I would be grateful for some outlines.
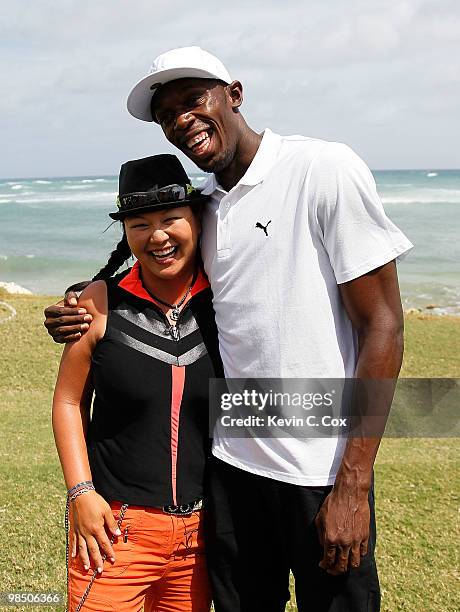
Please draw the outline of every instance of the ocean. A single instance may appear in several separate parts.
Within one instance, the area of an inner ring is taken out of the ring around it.
[[[93,177],[66,177],[23,179],[0,179],[0,281],[13,282],[37,294],[61,295],[64,289],[72,283],[90,278],[104,263],[120,236],[119,223],[111,224],[107,213],[116,209],[117,177],[111,176]],[[460,277],[458,271],[460,256],[459,223],[460,201],[460,170],[412,170],[408,171],[373,171],[383,204],[388,215],[407,235],[416,247],[399,263],[398,270],[404,309],[421,308],[434,313],[460,315]],[[200,186],[206,179],[205,175],[196,174],[191,177],[195,185]]]

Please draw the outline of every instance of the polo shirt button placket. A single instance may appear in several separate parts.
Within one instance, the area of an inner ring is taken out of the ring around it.
[[[228,198],[228,196],[224,196],[221,201],[220,205],[222,213],[219,215],[218,226],[218,242],[217,246],[218,254],[218,258],[222,258],[227,257],[230,253],[230,233],[229,212],[231,207],[231,203]]]

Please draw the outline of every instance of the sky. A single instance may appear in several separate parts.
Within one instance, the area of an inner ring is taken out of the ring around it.
[[[1,53],[0,138],[2,145],[0,176],[12,178],[118,174],[120,164],[126,160],[164,152],[175,152],[156,124],[136,120],[126,111],[126,98],[133,85],[146,74],[155,56],[173,47],[198,45],[220,57],[233,77],[244,84],[244,100],[242,111],[250,126],[260,133],[266,126],[281,134],[297,134],[347,143],[365,159],[372,169],[460,168],[460,2],[456,0],[283,0],[209,2],[174,0],[77,0],[0,0],[1,15],[0,34]],[[186,160],[187,170],[194,166]]]

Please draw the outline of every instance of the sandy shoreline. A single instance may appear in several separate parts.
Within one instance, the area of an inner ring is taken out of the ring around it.
[[[7,293],[16,295],[20,294],[27,295],[33,295],[33,293],[27,289],[13,282],[6,282],[0,281],[0,289],[4,289]]]

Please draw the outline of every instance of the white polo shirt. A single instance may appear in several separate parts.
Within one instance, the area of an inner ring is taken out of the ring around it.
[[[375,182],[366,164],[346,145],[297,136],[282,137],[266,129],[257,153],[244,176],[227,194],[212,175],[202,192],[212,197],[203,219],[202,256],[213,292],[220,347],[226,378],[353,378],[357,357],[356,337],[341,301],[338,286],[396,258],[410,249],[413,245],[386,216],[376,190]],[[216,426],[213,453],[219,459],[249,472],[300,485],[327,485],[333,483],[342,457],[345,441],[334,438],[297,439],[293,438],[229,438],[222,427]]]

